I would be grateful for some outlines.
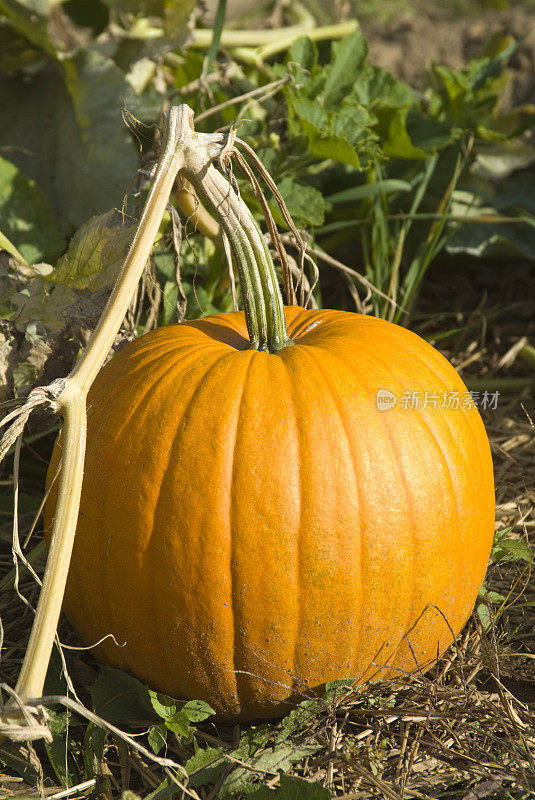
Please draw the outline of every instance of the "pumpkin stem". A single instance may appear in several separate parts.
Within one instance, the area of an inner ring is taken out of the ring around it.
[[[221,135],[195,134],[191,131],[189,144],[184,148],[184,167],[182,172],[193,185],[201,197],[211,208],[214,215],[228,238],[241,282],[245,316],[250,343],[249,348],[273,353],[293,343],[287,333],[282,296],[271,255],[259,227],[247,206],[228,181],[211,163],[214,158],[214,145],[221,142]],[[219,145],[218,156],[222,149]]]

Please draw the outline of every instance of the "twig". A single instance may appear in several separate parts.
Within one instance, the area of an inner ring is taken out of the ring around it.
[[[238,311],[238,303],[235,279],[232,260],[232,253],[229,241],[227,235],[223,233],[222,235],[223,241],[223,245],[228,267],[229,279],[234,310]]]
[[[272,94],[277,91],[292,80],[292,76],[288,75],[283,78],[269,83],[261,87],[254,89],[239,96],[231,98],[195,116],[195,123],[199,122],[209,117],[230,106],[237,105],[245,100],[263,95],[267,93]]]
[[[232,155],[250,182],[254,193],[261,205],[271,239],[277,251],[281,263],[283,275],[286,296],[288,305],[295,303],[295,294],[289,265],[286,253],[283,246],[272,215],[264,195],[254,174],[241,154],[235,149]]]
[[[399,307],[397,303],[390,297],[379,289],[366,278],[358,272],[320,250],[311,247],[305,243],[306,252],[315,258],[319,259],[341,271],[353,277],[373,293],[383,298],[394,307],[405,313],[409,313]],[[281,237],[284,242],[290,244],[295,244],[291,235],[283,234]]]
[[[47,800],[63,800],[63,798],[71,797],[73,795],[78,794],[87,790],[91,788],[96,785],[97,780],[96,778],[92,778],[81,783],[63,790],[52,795],[48,796]]]
[[[304,301],[303,290],[303,286],[301,285],[300,299],[301,305],[306,306],[319,278],[319,272],[316,264],[310,254],[310,250],[306,245],[295,225],[291,216],[289,213],[283,198],[274,181],[252,148],[244,141],[236,137],[236,143],[246,151],[265,181],[275,198],[285,221],[289,228],[294,239],[293,244],[298,250],[300,257],[300,269],[302,275],[304,268],[304,259],[308,260],[312,267],[314,274],[314,280],[311,286],[308,297]],[[292,300],[293,286],[290,294],[288,302],[292,303],[296,301]],[[284,237],[280,236],[280,242],[284,241]]]

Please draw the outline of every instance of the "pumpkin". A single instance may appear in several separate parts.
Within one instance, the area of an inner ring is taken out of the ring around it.
[[[69,620],[86,645],[101,641],[93,652],[104,663],[120,667],[174,697],[204,699],[223,720],[241,720],[278,715],[289,704],[330,680],[352,677],[356,684],[427,668],[458,634],[471,612],[487,564],[494,528],[494,491],[490,449],[482,421],[455,369],[429,344],[410,331],[377,318],[339,311],[286,307],[285,324],[293,344],[269,353],[249,348],[247,319],[241,311],[158,329],[125,346],[105,366],[91,389],[88,404],[88,445],[77,532],[64,605]],[[56,499],[53,489],[46,507],[46,527],[50,529]],[[61,451],[61,439],[57,443],[48,475],[54,474]]]
[[[483,423],[456,371],[436,350],[412,332],[377,318],[339,311],[284,307],[270,251],[252,215],[225,178],[208,161],[221,153],[206,134],[195,134],[189,114],[179,149],[184,175],[212,209],[227,236],[240,280],[244,310],[162,328],[126,345],[104,366],[89,393],[87,448],[80,509],[64,608],[74,628],[102,662],[123,668],[172,697],[208,701],[220,719],[241,720],[278,715],[294,701],[335,678],[353,678],[356,684],[428,667],[460,631],[471,610],[485,571],[494,530],[494,490],[490,450]],[[54,486],[45,509],[45,526],[50,530],[56,501]],[[48,474],[54,476],[62,448],[58,439]]]

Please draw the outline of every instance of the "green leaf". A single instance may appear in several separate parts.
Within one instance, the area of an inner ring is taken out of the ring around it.
[[[377,137],[375,133],[371,131],[371,126],[376,124],[376,118],[371,116],[367,109],[363,106],[347,99],[336,113],[331,113],[330,118],[331,133],[346,138],[359,154],[369,152],[380,156],[375,144]]]
[[[204,58],[203,54],[193,49],[189,49],[184,55],[181,63],[174,70],[174,84],[176,88],[184,87],[198,79],[202,73]],[[195,91],[191,94],[195,95]]]
[[[157,755],[165,745],[167,740],[167,729],[165,724],[154,726],[150,728],[148,735],[148,742],[154,753]]]
[[[176,284],[176,262],[174,253],[166,251],[157,252],[153,251],[153,257],[156,270],[169,280],[174,279]]]
[[[280,780],[280,785],[273,789],[269,788],[264,785],[261,786],[249,796],[253,800],[329,800],[330,796],[330,792],[318,782],[311,782],[300,778],[281,775]]]
[[[185,714],[190,722],[200,722],[215,714],[215,712],[208,703],[200,700],[190,700],[192,701],[187,701],[181,704],[181,712]]]
[[[367,65],[361,79],[355,83],[352,92],[358,102],[369,108],[373,113],[377,113],[377,109],[384,105],[391,107],[414,106],[417,101],[413,89],[407,84],[397,79],[385,69]]]
[[[408,134],[413,145],[429,154],[435,153],[437,150],[441,150],[454,142],[458,137],[459,131],[450,127],[446,123],[424,116],[417,109],[410,109],[406,119],[406,125]]]
[[[154,719],[154,711],[152,707],[147,687],[135,678],[119,669],[103,667],[101,674],[90,690],[95,713],[113,724],[121,724],[130,723],[134,720],[145,721]]]
[[[531,549],[528,542],[522,539],[511,537],[510,534],[513,528],[509,527],[504,529],[495,531],[491,553],[491,562],[494,563],[500,561],[525,561],[529,563],[533,563],[533,557],[531,553]],[[487,592],[486,587],[483,592]]]
[[[23,265],[27,265],[26,261],[22,255],[17,249],[13,243],[0,231],[0,249],[4,250],[16,259],[16,261]]]
[[[524,258],[535,259],[535,228],[527,218],[524,223],[498,223],[482,225],[468,222],[462,225],[453,235],[446,246],[447,251],[454,254],[463,253],[478,257]]]
[[[234,759],[247,763],[247,767],[236,765],[220,787],[217,797],[222,800],[253,792],[258,786],[258,777],[266,773],[286,772],[296,763],[321,749],[321,745],[307,737],[306,742],[294,740],[315,716],[322,711],[322,706],[316,700],[302,702],[276,726],[265,724],[246,729],[243,733],[237,748],[227,753],[221,748],[198,748],[185,766],[190,776],[189,786],[196,787],[215,783],[223,773],[235,764]]]
[[[510,561],[522,561],[533,564],[534,560],[529,543],[522,539],[518,539],[510,537],[502,537],[499,541],[494,544],[491,555],[493,561],[507,562]]]
[[[498,75],[502,68],[497,73],[495,67],[500,63],[500,57],[494,61],[494,66],[490,67],[490,59],[482,59],[471,62],[466,68],[454,70],[444,66],[435,64],[431,66],[428,76],[434,92],[429,99],[429,108],[432,116],[466,132],[473,131],[481,138],[490,140],[502,137],[497,125],[496,108],[501,88],[499,81],[490,79],[490,74],[494,71]]]
[[[172,698],[162,693],[150,690],[148,692],[153,709],[162,719],[167,720],[172,718],[176,715],[178,703]]]
[[[316,66],[318,54],[316,45],[308,37],[304,36],[294,41],[287,54],[286,59],[286,64],[294,64],[297,68],[302,70],[311,74]]]
[[[491,614],[489,609],[485,603],[479,603],[476,608],[477,614],[479,618],[484,629],[486,630],[490,627],[491,623]]]
[[[345,694],[349,691],[355,691],[355,680],[352,678],[347,678],[345,679],[340,679],[326,683],[324,689],[324,693],[323,700],[328,703],[335,701],[341,694]]]
[[[470,76],[470,84],[473,91],[476,92],[484,86],[489,80],[493,80],[501,75],[505,66],[506,66],[512,56],[518,49],[521,43],[520,41],[513,41],[494,57],[485,59],[475,62],[475,68]]]
[[[73,786],[79,780],[80,776],[68,748],[68,732],[69,712],[59,713],[48,710],[49,717],[48,724],[53,737],[51,742],[45,742],[46,751],[50,762],[59,781],[64,785],[68,787]]]
[[[190,725],[190,723],[186,715],[182,712],[177,712],[172,718],[165,720],[165,726],[179,739],[184,739],[187,744],[193,740],[193,731]]]
[[[340,41],[333,43],[332,50],[331,64],[325,68],[326,80],[322,93],[324,107],[328,110],[336,108],[341,102],[347,92],[359,78],[368,52],[368,48],[366,40],[360,31],[356,31]]]
[[[122,207],[125,189],[136,171],[138,163],[137,150],[122,119],[121,109],[132,91],[116,64],[95,51],[80,51],[76,55],[62,60],[61,64],[51,60],[30,79],[22,75],[0,76],[0,147],[9,147],[9,157],[23,174],[32,179],[48,200],[60,233],[69,235],[91,216],[113,207]]]
[[[223,758],[225,752],[223,748],[214,748],[210,747],[204,748],[198,748],[196,745],[196,751],[192,757],[185,763],[185,767],[190,777],[187,785],[192,788],[210,784],[214,784],[221,774],[229,767],[229,763],[228,759]]]
[[[175,323],[177,322],[178,314],[177,306],[178,298],[178,286],[175,279],[175,281],[166,281],[164,285],[163,294],[163,317],[165,325]]]
[[[14,164],[0,157],[0,230],[20,252],[26,262],[31,263],[41,260],[54,260],[65,249],[66,241],[57,230],[49,204],[43,194],[37,187],[34,181],[22,174]]]
[[[143,800],[170,800],[183,794],[183,792],[171,778],[165,778],[159,786],[152,792],[144,797]]]
[[[136,222],[117,211],[110,211],[89,219],[75,234],[70,242],[68,250],[60,259],[56,268],[47,277],[48,281],[78,289],[88,289],[95,291],[110,285],[114,282],[125,260],[136,229]]]
[[[107,735],[105,730],[94,723],[90,722],[87,727],[85,732],[83,750],[86,775],[87,780],[98,775],[100,765],[103,758]]]
[[[0,763],[10,769],[15,775],[19,775],[29,786],[35,786],[42,778],[42,770],[38,771],[37,767],[29,761],[28,757],[21,756],[20,751],[20,743],[12,743],[8,741],[1,744],[0,751]],[[42,794],[36,793],[34,796],[35,800],[42,800]],[[2,699],[5,702],[10,695],[5,694]]]
[[[277,727],[276,738],[276,742],[283,742],[290,736],[298,733],[324,712],[325,706],[321,701],[313,699],[302,702],[285,717],[281,721]]]
[[[149,695],[153,708],[160,717],[164,720],[165,726],[179,738],[185,738],[187,742],[193,739],[193,730],[190,724],[192,722],[199,722],[204,720],[215,713],[211,707],[206,703],[202,701],[177,701],[164,694],[149,690]]]
[[[317,226],[323,224],[325,211],[325,203],[321,193],[311,186],[297,182],[291,177],[287,176],[278,183],[278,188],[295,223],[301,226]],[[277,224],[287,227],[275,199],[270,204],[271,210]]]
[[[301,95],[295,95],[290,101],[290,129],[295,134],[303,132],[308,140],[310,154],[323,159],[330,159],[351,165],[358,168],[360,167],[359,157],[355,149],[344,135],[330,133],[331,119],[321,105]]]
[[[56,647],[54,648],[51,655],[47,671],[44,688],[44,694],[49,695],[66,695],[69,690],[64,672],[63,662]],[[69,656],[68,651],[64,655],[69,665]],[[71,725],[76,717],[71,712]]]
[[[288,734],[290,727],[294,734],[301,727],[303,718],[297,718],[293,720],[295,727],[288,721],[286,729],[280,725],[274,733],[270,725],[262,725],[255,729],[249,729],[243,733],[239,746],[229,755],[235,757],[247,763],[247,767],[238,767],[232,771],[223,783],[217,795],[220,800],[225,800],[244,793],[249,794],[257,785],[258,776],[266,773],[279,771],[286,772],[296,763],[321,749],[321,744],[309,739],[303,743],[288,739]],[[307,712],[305,718],[311,719]]]
[[[478,595],[486,599],[489,603],[494,604],[502,603],[506,599],[505,596],[497,592],[492,591],[488,590],[484,585],[479,589]]]
[[[406,105],[401,107],[393,106],[384,106],[378,116],[377,132],[381,138],[384,154],[391,158],[416,159],[426,159],[428,154],[422,149],[413,145],[407,129],[407,120],[411,107]]]

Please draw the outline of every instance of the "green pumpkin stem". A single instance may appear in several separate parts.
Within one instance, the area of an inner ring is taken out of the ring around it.
[[[248,348],[273,353],[293,343],[287,334],[283,301],[272,257],[258,225],[247,206],[228,181],[211,163],[207,167],[206,152],[210,153],[210,160],[213,160],[214,144],[222,138],[203,134],[193,135],[186,152],[184,172],[201,197],[211,209],[228,238],[241,284],[245,316],[250,343]]]

